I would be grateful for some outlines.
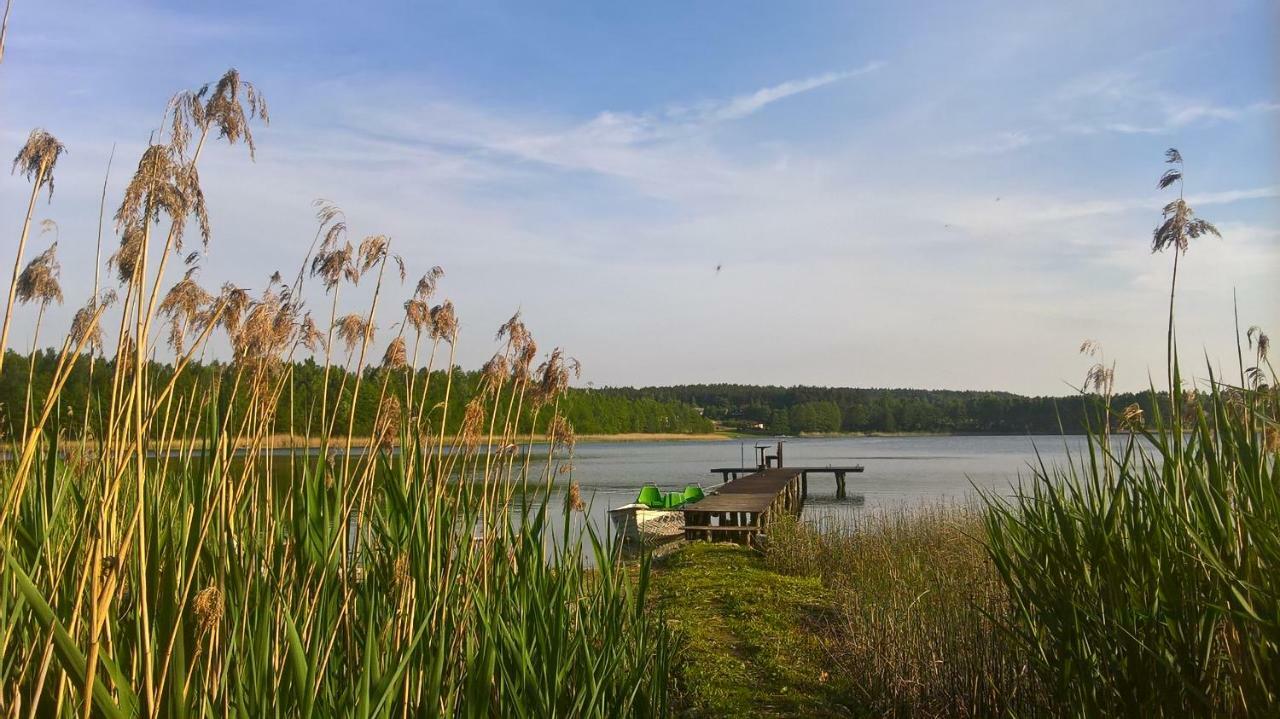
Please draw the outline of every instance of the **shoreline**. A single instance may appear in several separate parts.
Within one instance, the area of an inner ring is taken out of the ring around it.
[[[725,430],[699,433],[655,433],[633,432],[613,434],[581,434],[576,437],[576,444],[589,444],[663,442],[778,441],[817,439],[978,437],[1049,437],[1065,436],[1059,433],[997,433],[865,432],[809,433],[794,435],[747,434]],[[315,449],[322,445],[321,438],[276,433],[261,444],[262,451],[289,449]],[[185,448],[191,440],[176,439],[154,444],[149,449],[176,450]],[[99,443],[95,440],[86,442],[73,438],[63,437],[58,440],[63,447],[96,448]],[[352,446],[366,448],[373,442],[371,437],[352,437]],[[0,443],[0,450],[12,451],[19,443],[9,441]],[[330,446],[345,445],[345,437],[334,437],[329,440]],[[457,435],[445,435],[446,447],[460,441]],[[249,442],[235,441],[234,445],[237,450],[248,448]],[[535,437],[534,443],[545,444],[549,439],[544,435]],[[497,437],[481,439],[481,443],[498,441]],[[525,434],[516,444],[524,444],[529,438]]]
[[[585,434],[576,436],[576,443],[620,443],[645,442],[713,441],[736,439],[733,435],[723,432],[704,433],[645,433]],[[273,434],[259,444],[262,451],[289,449],[315,449],[323,445],[322,438],[285,434]],[[199,442],[199,438],[187,439],[176,438],[165,442],[150,443],[149,450],[179,450]],[[84,441],[72,438],[62,437],[58,440],[61,447],[96,448],[101,444],[96,440]],[[352,448],[366,448],[372,444],[372,437],[358,436],[351,439]],[[328,442],[331,447],[345,446],[346,437],[331,437]],[[446,447],[458,443],[458,435],[445,435],[444,440]],[[9,441],[0,444],[0,449],[13,451],[20,443]],[[247,448],[253,443],[235,439],[234,446],[238,451]],[[549,440],[545,434],[534,438],[535,444],[544,444]],[[500,438],[495,436],[481,439],[481,443],[496,443]],[[517,445],[528,442],[528,434],[518,438]]]

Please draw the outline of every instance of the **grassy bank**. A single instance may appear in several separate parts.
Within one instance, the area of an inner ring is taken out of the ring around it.
[[[748,716],[984,717],[1004,714],[1033,715],[1041,696],[1020,644],[1000,629],[1010,612],[1000,580],[981,543],[982,515],[978,508],[931,506],[872,516],[857,523],[817,528],[786,521],[775,527],[764,553],[731,545],[694,544],[665,560],[654,575],[654,596],[682,643],[678,704],[687,716]]]
[[[846,716],[850,708],[844,704],[851,695],[826,659],[824,631],[833,622],[836,603],[817,578],[787,576],[771,570],[757,552],[736,545],[696,543],[666,558],[653,574],[653,611],[662,612],[681,646],[673,700],[684,717],[823,717]]]

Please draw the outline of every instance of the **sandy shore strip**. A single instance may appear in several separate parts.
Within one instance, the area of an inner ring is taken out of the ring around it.
[[[730,440],[738,437],[729,433],[712,432],[708,433],[630,433],[608,434],[583,434],[576,437],[577,443],[646,442],[712,441]],[[295,448],[319,448],[322,444],[321,438],[301,436],[282,433],[271,435],[257,444],[262,451]],[[154,443],[148,448],[173,450],[187,448],[191,443],[199,444],[199,439],[189,440],[176,439],[165,443]],[[83,441],[63,437],[58,443],[64,450],[74,448],[97,448],[97,440]],[[352,447],[366,448],[372,443],[369,437],[353,437]],[[346,437],[336,436],[329,440],[330,447],[343,447],[346,443]],[[252,441],[239,440],[234,443],[237,449],[246,449]],[[458,438],[454,436],[445,436],[445,447],[455,444]],[[542,435],[534,438],[535,443],[545,443],[548,439]],[[13,443],[2,443],[0,448],[13,450]],[[520,439],[521,444],[528,441],[527,435]],[[492,441],[496,442],[499,438],[493,436]]]

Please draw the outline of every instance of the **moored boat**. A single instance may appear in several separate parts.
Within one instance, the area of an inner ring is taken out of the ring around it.
[[[683,491],[664,493],[655,485],[649,484],[642,487],[635,502],[608,510],[616,536],[625,542],[648,544],[658,544],[678,538],[682,535],[684,523],[683,508],[703,499],[705,495],[700,486],[688,484]]]

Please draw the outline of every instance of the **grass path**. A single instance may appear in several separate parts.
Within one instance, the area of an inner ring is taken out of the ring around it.
[[[682,642],[677,682],[681,714],[690,717],[846,717],[859,715],[848,703],[849,688],[837,686],[835,672],[831,672],[821,638],[824,625],[833,608],[827,591],[817,578],[785,576],[769,570],[756,552],[733,545],[694,543],[656,564],[653,582],[655,605],[662,610]]]

